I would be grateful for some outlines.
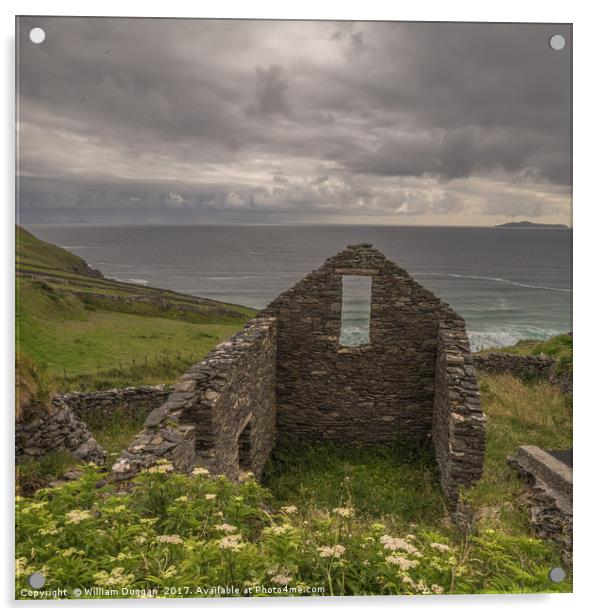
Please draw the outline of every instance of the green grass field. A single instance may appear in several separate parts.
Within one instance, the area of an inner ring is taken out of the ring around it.
[[[146,383],[172,382],[191,365],[198,361],[221,341],[240,329],[256,311],[244,307],[221,303],[167,291],[109,280],[90,269],[82,259],[58,247],[41,241],[25,230],[17,227],[17,252],[16,327],[18,356],[30,358],[48,372],[60,392],[74,389],[85,390]]]

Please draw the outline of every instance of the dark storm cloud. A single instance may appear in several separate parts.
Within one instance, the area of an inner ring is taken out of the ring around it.
[[[289,107],[286,98],[286,92],[288,85],[283,75],[283,67],[276,65],[271,65],[267,70],[259,66],[256,69],[256,84],[255,88],[256,102],[248,107],[248,113],[251,115],[262,115],[285,114],[289,114]]]
[[[19,169],[22,177],[20,206],[23,217],[52,217],[51,211],[88,210],[81,217],[146,220],[174,210],[179,217],[218,212],[306,212],[456,216],[469,212],[498,216],[497,203],[508,216],[507,193],[523,214],[564,216],[568,203],[570,144],[570,44],[560,53],[548,49],[548,37],[556,30],[571,38],[569,27],[540,25],[426,24],[46,18],[21,18],[19,42]],[[26,34],[32,26],[42,26],[48,34],[43,45],[31,45]]]

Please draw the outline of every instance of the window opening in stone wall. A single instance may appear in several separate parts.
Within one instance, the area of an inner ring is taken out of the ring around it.
[[[239,466],[242,471],[249,471],[252,467],[252,457],[251,434],[251,421],[249,421],[239,436],[238,442],[239,460]]]
[[[369,344],[370,340],[369,332],[370,328],[371,296],[372,278],[367,276],[344,275],[342,279],[342,306],[340,344],[349,347],[356,347]]]

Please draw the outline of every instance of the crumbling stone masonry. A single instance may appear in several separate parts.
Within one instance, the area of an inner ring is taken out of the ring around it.
[[[16,422],[15,431],[15,451],[17,459],[23,455],[36,457],[52,451],[61,450],[70,451],[75,457],[88,462],[93,462],[100,465],[105,462],[106,454],[90,433],[85,423],[78,418],[64,401],[57,400],[48,408],[40,412],[32,419],[23,419]]]
[[[171,460],[175,470],[188,473],[198,464],[217,474],[224,474],[236,480],[242,471],[250,471],[259,477],[275,443],[276,433],[275,379],[276,335],[275,320],[270,318],[255,318],[248,323],[243,330],[217,346],[215,350],[184,374],[165,403],[153,410],[146,419],[143,429],[113,467],[114,478],[127,479],[162,458]]]
[[[442,485],[450,506],[456,508],[461,487],[469,486],[482,475],[485,424],[463,318],[368,243],[348,247],[273,301],[239,333],[222,344],[184,375],[165,404],[151,411],[144,429],[114,467],[115,478],[128,477],[162,457],[169,458],[176,469],[189,471],[196,463],[235,479],[243,469],[259,475],[276,440],[323,441],[358,445],[391,443],[399,437],[421,444],[430,443],[435,447]],[[369,276],[371,280],[369,344],[353,347],[340,345],[343,276]]]
[[[562,548],[563,559],[566,564],[572,563],[573,519],[572,499],[573,495],[573,479],[572,466],[557,458],[558,452],[548,452],[534,446],[521,446],[515,455],[508,458],[508,463],[525,479],[526,485],[524,500],[530,505],[530,524],[540,537],[553,541]]]
[[[85,422],[95,422],[107,419],[117,411],[129,416],[137,415],[146,411],[147,415],[154,408],[165,402],[171,392],[171,388],[162,385],[154,386],[141,386],[90,392],[71,392],[53,397],[52,403],[55,407],[65,403],[77,417]]]

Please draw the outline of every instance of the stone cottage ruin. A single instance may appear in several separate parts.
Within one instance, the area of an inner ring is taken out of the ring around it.
[[[115,479],[126,478],[166,457],[179,472],[190,472],[197,464],[236,480],[243,471],[251,471],[259,477],[275,443],[293,440],[308,442],[325,441],[354,445],[390,444],[399,437],[420,445],[431,444],[435,451],[442,487],[449,506],[456,510],[461,489],[480,479],[483,470],[485,422],[463,318],[369,244],[349,246],[274,300],[269,306],[182,376],[167,400],[149,414],[142,431],[113,467]],[[369,327],[361,344],[350,346],[343,342],[343,290],[354,277],[364,277],[370,290]]]

